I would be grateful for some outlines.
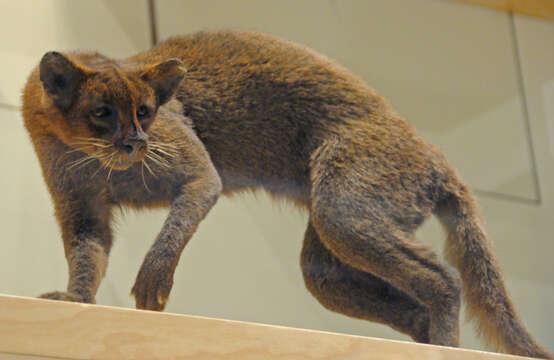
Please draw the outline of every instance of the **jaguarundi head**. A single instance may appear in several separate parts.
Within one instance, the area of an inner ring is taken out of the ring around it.
[[[43,57],[39,65],[40,78],[43,88],[43,106],[56,120],[55,132],[68,145],[98,159],[105,166],[117,170],[125,170],[135,163],[142,161],[148,150],[148,130],[154,120],[158,108],[170,99],[184,75],[184,65],[179,59],[170,59],[157,64],[133,67],[121,65],[114,61],[102,57],[102,61],[89,62],[85,61],[81,62],[58,52],[48,52]]]

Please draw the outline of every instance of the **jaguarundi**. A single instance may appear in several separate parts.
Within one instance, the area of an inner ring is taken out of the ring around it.
[[[536,343],[522,323],[507,292],[500,269],[480,219],[473,195],[438,149],[428,143],[372,89],[345,68],[305,47],[261,33],[237,31],[209,31],[168,39],[152,49],[120,61],[92,52],[47,52],[27,81],[23,97],[23,115],[54,204],[69,267],[69,283],[66,291],[43,294],[44,298],[92,303],[105,272],[112,241],[112,216],[118,207],[146,208],[170,207],[168,217],[143,262],[132,290],[138,309],[163,310],[173,284],[173,277],[181,252],[219,196],[263,188],[274,197],[289,199],[310,213],[301,254],[301,265],[307,289],[328,309],[353,317],[386,324],[422,343],[458,346],[460,300],[463,293],[471,314],[478,320],[482,333],[491,345],[513,354],[547,358],[553,357]],[[433,213],[447,230],[446,258],[460,273],[452,271],[431,249],[414,238],[414,231]]]

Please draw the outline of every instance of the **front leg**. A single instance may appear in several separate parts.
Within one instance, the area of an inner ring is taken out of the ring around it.
[[[108,255],[104,247],[95,239],[86,239],[78,240],[78,244],[72,248],[67,258],[69,267],[69,282],[66,292],[56,291],[47,293],[40,295],[40,298],[77,302],[90,303],[95,303],[95,296],[101,281],[104,276],[106,270],[108,259]]]
[[[172,203],[169,214],[157,238],[147,254],[140,269],[131,293],[136,299],[136,308],[160,311],[164,309],[173,283],[173,275],[183,249],[195,231],[198,225],[215,203],[219,195],[222,186],[218,175],[210,165],[210,171],[206,171],[202,176],[195,176],[194,180],[182,186],[179,194]]]
[[[106,270],[108,259],[108,254],[111,247],[112,237],[109,223],[111,216],[111,212],[108,206],[99,206],[98,201],[89,201],[84,197],[69,200],[57,198],[56,205],[56,212],[61,226],[65,252],[69,270],[69,280],[66,292],[57,291],[44,294],[40,298],[89,303],[95,303],[95,296]]]

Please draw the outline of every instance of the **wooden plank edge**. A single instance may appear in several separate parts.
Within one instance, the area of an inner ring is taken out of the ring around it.
[[[455,0],[455,1],[488,7],[496,9],[503,10],[530,16],[538,17],[550,20],[554,20],[554,0]]]
[[[452,360],[504,360],[527,359],[523,357],[381,339],[228,320],[148,311],[11,296],[0,294],[0,353],[9,353],[67,359],[105,359],[132,360],[181,359],[307,359],[340,359],[411,360],[415,359]]]
[[[48,357],[33,355],[16,354],[12,353],[8,353],[0,352],[0,360],[77,360],[75,359],[66,358],[54,357]]]

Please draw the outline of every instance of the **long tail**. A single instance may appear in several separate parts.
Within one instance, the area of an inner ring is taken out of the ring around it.
[[[492,251],[491,246],[481,222],[474,197],[469,190],[457,180],[456,185],[446,190],[448,194],[438,205],[436,214],[447,231],[448,236],[445,250],[447,261],[457,268],[461,275],[463,282],[463,292],[470,318],[477,320],[478,329],[487,342],[498,349],[513,354],[540,358],[553,359],[552,355],[536,343],[521,321],[507,292],[498,262]]]

